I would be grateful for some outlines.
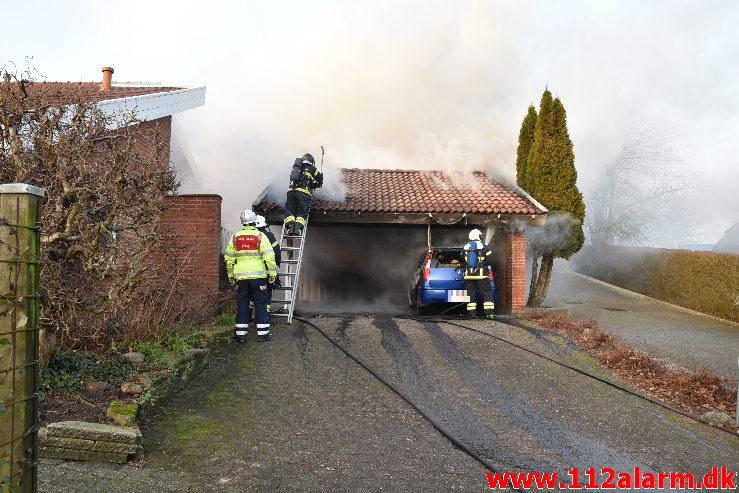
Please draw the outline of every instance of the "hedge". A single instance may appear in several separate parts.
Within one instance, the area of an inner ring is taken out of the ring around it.
[[[585,246],[572,260],[572,266],[576,271],[614,285],[670,303],[724,319],[739,322],[739,255],[713,252],[613,246]]]

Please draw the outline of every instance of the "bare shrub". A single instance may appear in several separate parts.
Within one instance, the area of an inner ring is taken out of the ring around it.
[[[165,240],[158,227],[165,207],[165,195],[178,189],[175,172],[169,161],[169,136],[157,122],[142,122],[134,112],[113,114],[98,107],[101,93],[81,84],[77,88],[36,82],[29,73],[13,74],[6,72],[0,83],[0,183],[26,183],[45,189],[45,198],[42,209],[41,326],[47,332],[58,331],[58,343],[72,347],[91,347],[118,338],[128,330],[128,317],[141,303],[141,290],[150,266],[146,260]]]
[[[735,417],[736,389],[732,382],[709,374],[705,371],[694,371],[668,368],[663,361],[638,351],[622,340],[601,330],[594,319],[573,320],[566,316],[544,313],[529,314],[528,319],[549,330],[565,335],[574,343],[589,351],[597,360],[616,374],[637,387],[643,392],[684,411],[701,414],[707,410],[718,410]]]

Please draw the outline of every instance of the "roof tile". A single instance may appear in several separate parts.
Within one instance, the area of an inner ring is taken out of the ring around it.
[[[315,197],[312,204],[312,210],[331,212],[427,213],[528,214],[540,214],[544,212],[515,187],[506,186],[477,171],[468,173],[425,170],[355,169],[341,169],[342,181],[347,188],[346,198],[343,202]]]

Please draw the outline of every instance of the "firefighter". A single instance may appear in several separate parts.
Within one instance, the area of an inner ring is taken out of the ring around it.
[[[284,224],[285,230],[288,235],[297,236],[301,235],[306,224],[311,204],[311,195],[314,190],[321,187],[323,183],[323,174],[315,167],[315,159],[311,154],[307,153],[301,158],[297,158],[290,175],[290,185],[287,194],[287,198],[285,206],[285,217]]]
[[[493,259],[493,255],[490,249],[482,243],[482,232],[478,229],[473,229],[469,234],[469,241],[464,247],[465,261],[466,263],[464,277],[465,288],[469,297],[467,305],[467,313],[470,318],[474,318],[476,314],[478,295],[482,298],[484,317],[490,319],[494,319],[494,304],[489,274],[489,270],[492,264]]]
[[[266,235],[273,249],[275,256],[275,261],[278,271],[281,263],[281,250],[279,242],[269,228],[264,217],[258,214],[255,225],[258,230]],[[269,301],[267,307],[268,313],[271,313],[271,302],[273,290],[281,288],[281,283],[278,273],[273,283],[269,284]],[[253,311],[254,305],[252,301],[249,306]]]
[[[243,228],[231,237],[226,248],[225,260],[229,282],[236,287],[237,311],[235,329],[235,337],[238,343],[246,343],[248,328],[251,318],[251,312],[249,308],[249,302],[253,300],[255,308],[255,319],[258,341],[263,342],[272,340],[267,305],[269,301],[269,285],[275,282],[277,274],[274,251],[267,236],[259,231],[256,227],[257,215],[251,210],[247,209],[242,212],[240,218]]]
[[[255,225],[257,229],[266,235],[273,249],[275,256],[275,262],[277,267],[279,267],[281,263],[281,250],[279,242],[269,228],[264,217],[258,214]]]

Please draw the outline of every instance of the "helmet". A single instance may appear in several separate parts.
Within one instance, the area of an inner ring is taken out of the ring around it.
[[[314,165],[315,165],[315,160],[313,156],[311,154],[307,153],[305,154],[304,154],[302,162],[304,163],[308,163]]]
[[[469,239],[472,240],[477,241],[481,241],[482,239],[482,234],[480,230],[478,229],[473,229],[469,234]]]
[[[240,218],[242,225],[250,224],[254,224],[257,220],[257,216],[251,209],[247,209],[241,212]]]
[[[256,217],[256,221],[255,226],[258,228],[262,228],[267,226],[266,220],[264,216],[258,215]]]

